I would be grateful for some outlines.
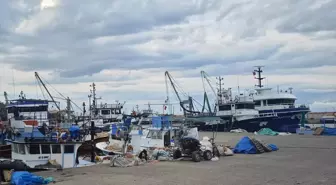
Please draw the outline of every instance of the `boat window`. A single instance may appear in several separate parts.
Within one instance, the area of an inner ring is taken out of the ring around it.
[[[18,148],[17,144],[12,143],[14,144],[12,144],[12,149],[14,153],[18,153]]]
[[[329,118],[323,119],[322,117],[321,122],[323,125],[324,123],[327,124],[335,124],[336,123],[334,119],[333,118],[331,119],[327,119]]]
[[[70,153],[74,153],[74,145],[64,145],[64,152],[65,154]]]
[[[248,104],[236,104],[236,109],[254,109],[255,107],[254,108],[255,105],[250,103]]]
[[[50,146],[51,145],[44,144],[46,145],[41,145],[41,148],[42,154],[50,154],[51,153]]]
[[[120,114],[120,110],[118,109],[116,109],[115,112],[115,114]]]
[[[267,104],[266,100],[263,100],[263,106],[266,106]]]
[[[156,138],[151,138],[154,139],[162,139],[162,131],[157,131],[156,134]]]
[[[147,135],[147,138],[151,138],[152,136],[152,132],[154,131],[149,131]]]
[[[295,101],[294,99],[269,99],[268,101],[268,105],[293,105]]]
[[[219,111],[224,111],[231,110],[231,105],[219,105]]]
[[[25,145],[23,144],[18,144],[18,153],[21,154],[25,154],[26,153],[25,150]]]
[[[101,110],[101,114],[104,115],[109,115],[111,112],[111,110]]]
[[[255,105],[258,106],[262,105],[261,104],[261,101],[255,101]]]
[[[61,153],[61,149],[60,145],[51,145],[52,147],[52,152],[53,154],[57,154]]]
[[[150,130],[147,136],[147,138],[156,139],[162,139],[162,131],[151,130],[151,132]]]
[[[20,112],[39,112],[46,111],[48,110],[48,106],[46,106],[42,105],[44,106],[28,107],[12,107],[8,108],[8,113],[14,113],[15,110],[18,110]]]
[[[37,144],[30,144],[29,147],[29,153],[32,154],[40,154],[40,146]]]

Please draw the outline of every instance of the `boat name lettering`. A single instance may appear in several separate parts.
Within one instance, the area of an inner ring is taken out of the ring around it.
[[[38,159],[48,159],[50,157],[48,156],[39,156]]]

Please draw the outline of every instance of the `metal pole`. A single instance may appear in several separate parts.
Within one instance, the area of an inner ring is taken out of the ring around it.
[[[94,140],[95,131],[94,128],[95,130],[95,125],[94,121],[91,121],[91,162],[92,162],[96,161],[94,160],[95,158],[94,149],[95,151]]]

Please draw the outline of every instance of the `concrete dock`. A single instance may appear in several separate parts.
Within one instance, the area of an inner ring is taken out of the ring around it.
[[[294,184],[315,185],[336,185],[336,137],[330,136],[305,136],[301,135],[279,136],[255,136],[252,134],[242,134],[218,133],[216,139],[217,143],[226,143],[234,146],[243,136],[247,135],[255,137],[269,143],[276,144],[280,150],[275,152],[255,155],[248,155],[242,154],[226,157],[221,157],[219,161],[204,161],[197,163],[189,161],[169,162],[162,162],[141,166],[125,168],[113,168],[106,164],[74,169],[68,169],[61,171],[51,171],[39,172],[38,174],[44,176],[53,176],[59,185],[82,185],[86,184],[95,185],[112,185],[110,184],[137,185],[232,185],[290,185]],[[205,135],[211,137],[213,133],[200,132],[201,137]]]

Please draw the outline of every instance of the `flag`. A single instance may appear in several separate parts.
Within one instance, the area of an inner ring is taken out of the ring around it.
[[[167,108],[167,106],[165,105],[163,107],[165,111]]]

